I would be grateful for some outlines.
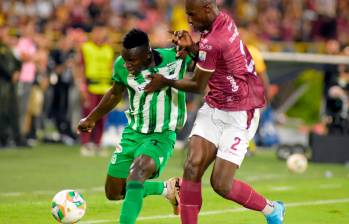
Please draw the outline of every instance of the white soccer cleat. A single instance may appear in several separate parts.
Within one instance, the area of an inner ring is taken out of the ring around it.
[[[80,154],[85,157],[90,157],[95,156],[95,154],[94,150],[92,150],[88,145],[84,145],[82,146],[81,146],[80,150]]]
[[[166,193],[165,197],[168,199],[171,204],[173,208],[173,213],[176,215],[180,214],[179,213],[179,204],[180,202],[179,197],[180,183],[181,179],[178,177],[173,177],[166,181],[165,180]]]

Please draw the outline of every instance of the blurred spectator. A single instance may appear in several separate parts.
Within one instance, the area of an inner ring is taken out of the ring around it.
[[[269,7],[259,15],[259,24],[263,29],[261,33],[261,37],[266,40],[281,40],[281,32],[280,34],[281,28],[281,15],[279,11],[275,8],[271,7]]]
[[[183,6],[185,2],[185,0],[177,0],[173,6],[172,9],[170,21],[172,30],[190,30],[190,28],[186,18],[187,14],[186,16],[185,10]]]
[[[26,136],[28,139],[35,140],[37,139],[37,132],[40,126],[40,122],[42,117],[44,98],[44,94],[48,86],[47,70],[48,60],[48,44],[46,38],[40,34],[36,34],[37,48],[37,52],[35,56],[34,61],[36,69],[35,76],[32,87],[30,93],[27,107],[27,111],[24,118],[22,131],[24,136]]]
[[[150,42],[152,43],[152,47],[157,48],[162,48],[169,47],[172,43],[169,41],[171,37],[169,31],[170,30],[167,23],[160,22],[154,27],[153,27],[152,31],[149,38],[150,38]]]
[[[75,135],[72,129],[71,112],[70,114],[72,104],[70,101],[72,97],[70,96],[75,83],[74,78],[74,67],[75,51],[73,47],[73,43],[69,37],[69,36],[60,39],[50,52],[50,60],[49,67],[51,71],[50,78],[50,82],[52,94],[52,102],[50,103],[50,107],[48,116],[53,119],[57,130],[58,130],[60,140],[67,144],[73,144],[75,140]]]
[[[20,61],[15,57],[11,48],[8,42],[8,28],[2,26],[0,29],[0,148],[5,147],[9,145],[11,140],[13,140],[16,146],[27,146],[26,142],[23,138],[20,132],[19,122],[18,115],[19,115],[18,108],[18,102],[16,88],[18,80],[19,71],[21,67]]]
[[[36,71],[35,58],[37,51],[37,47],[34,41],[35,33],[35,25],[33,22],[29,22],[23,25],[21,30],[23,31],[19,40],[15,48],[16,53],[19,57],[22,62],[22,65],[19,77],[19,82],[18,91],[19,95],[20,115],[20,124],[22,124],[21,128],[22,132],[29,129],[29,127],[24,126],[24,120],[25,116],[29,116],[28,113],[28,105],[29,97],[31,92],[32,86],[35,80]]]
[[[108,91],[111,86],[111,78],[114,59],[114,53],[113,49],[107,41],[107,31],[105,27],[101,26],[95,26],[92,31],[90,40],[81,45],[81,56],[82,62],[81,67],[83,67],[79,74],[81,82],[80,89],[83,117],[86,117],[97,105],[102,98],[104,94]],[[105,118],[98,120],[92,133],[81,133],[81,140],[82,145],[81,150],[81,154],[85,156],[90,156],[96,153],[103,154],[102,148],[100,146],[104,126]]]
[[[327,104],[327,110],[329,118],[328,124],[329,134],[349,134],[349,75],[349,65],[339,65],[339,75],[336,83],[332,86],[329,89]]]
[[[337,82],[338,74],[338,66],[334,64],[325,64],[323,68],[324,74],[324,95],[326,99],[328,98],[329,88]],[[336,55],[340,54],[340,45],[338,41],[334,39],[331,39],[327,41],[325,45],[325,52],[328,54],[332,55]]]
[[[261,77],[264,85],[266,97],[269,103],[271,101],[273,96],[270,92],[270,83],[269,78],[267,74],[267,68],[263,57],[258,47],[258,39],[256,36],[257,34],[255,33],[254,26],[249,24],[246,29],[242,28],[240,30],[240,35],[242,39],[247,46],[252,57],[254,62],[257,75]],[[256,144],[259,146],[271,146],[275,145],[279,143],[279,137],[275,125],[275,119],[272,107],[268,104],[261,112],[260,121],[260,125],[257,131],[255,138]],[[255,150],[254,144],[250,143],[249,150],[252,154]]]

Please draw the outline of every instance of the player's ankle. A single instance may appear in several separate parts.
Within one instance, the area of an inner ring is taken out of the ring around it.
[[[270,215],[275,211],[275,207],[276,207],[274,202],[272,201],[267,200],[267,202],[265,208],[261,211],[264,215],[268,216],[266,215]]]

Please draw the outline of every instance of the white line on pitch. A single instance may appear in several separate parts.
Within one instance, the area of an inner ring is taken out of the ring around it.
[[[319,205],[330,204],[345,203],[349,203],[349,198],[343,198],[341,199],[337,199],[321,200],[315,201],[295,202],[288,203],[287,202],[286,207],[297,207],[306,206]],[[200,213],[200,216],[204,216],[217,215],[227,213],[232,213],[248,211],[247,209],[243,208],[236,208],[234,209],[213,210],[211,211],[204,211]],[[137,219],[138,221],[145,220],[170,219],[168,218],[179,218],[178,216],[172,215],[159,215],[157,216],[152,216],[140,217]],[[114,220],[93,220],[91,221],[83,221],[79,223],[84,224],[90,224],[109,223],[113,223],[116,221]]]
[[[25,192],[14,192],[0,193],[0,196],[3,197],[17,197],[25,195],[52,195],[56,193],[54,191],[46,190],[37,190],[39,191]],[[251,181],[251,182],[255,181],[264,180],[278,179],[284,177],[281,175],[270,174],[266,174],[264,175],[254,176],[250,176],[246,178],[246,181]],[[85,189],[76,189],[79,190],[81,193],[86,192],[102,192],[104,191],[104,187],[102,186],[98,186],[100,187],[93,187]]]
[[[43,190],[38,190],[40,191],[24,192],[14,192],[0,193],[0,196],[7,197],[16,197],[26,195],[52,195],[56,193],[55,191]],[[91,187],[93,188],[85,189],[75,189],[78,190],[80,192],[102,192],[104,191],[104,187]]]
[[[5,197],[19,197],[25,195],[53,195],[56,193],[53,191],[47,191],[41,190],[43,191],[24,192],[16,192],[0,193],[0,196]],[[85,189],[77,189],[78,191],[82,193],[89,192],[103,192],[105,188],[101,187],[91,187],[93,188]],[[272,192],[273,191],[290,191],[294,189],[294,187],[286,186],[275,186],[271,187]],[[342,186],[343,185],[333,184],[324,184],[317,187],[320,189],[332,189],[341,188]]]
[[[286,186],[275,186],[270,188],[274,191],[289,191],[294,189],[294,187]]]

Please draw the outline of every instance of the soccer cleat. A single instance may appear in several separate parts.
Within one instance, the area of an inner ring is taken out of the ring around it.
[[[165,182],[166,190],[167,188],[165,197],[168,199],[171,204],[173,208],[173,213],[176,215],[180,214],[179,213],[179,194],[180,182],[180,178],[178,177],[173,177],[166,181]]]
[[[265,216],[268,224],[282,224],[284,219],[285,211],[285,207],[283,203],[284,202],[276,201],[274,203],[275,207],[274,211],[269,215],[267,215]]]
[[[82,145],[84,146],[81,146],[80,150],[80,154],[85,157],[91,157],[95,155],[94,151],[89,147],[86,145]]]

